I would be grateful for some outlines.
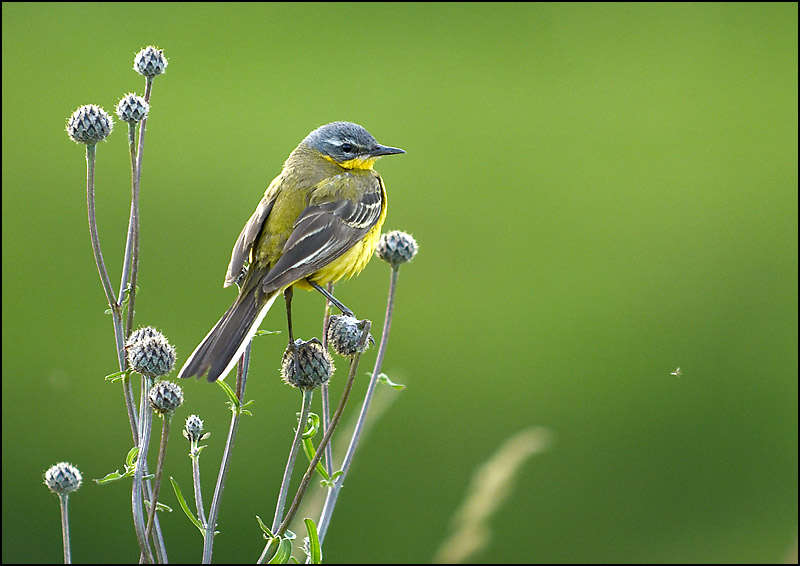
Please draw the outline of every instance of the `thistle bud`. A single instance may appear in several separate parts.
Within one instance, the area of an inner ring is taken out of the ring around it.
[[[176,356],[175,350],[164,335],[151,327],[146,327],[133,333],[126,343],[127,355],[129,367],[135,372],[154,377],[161,377],[167,375],[174,367]]]
[[[80,471],[74,466],[66,462],[61,462],[54,465],[47,470],[44,475],[44,482],[51,492],[61,495],[68,494],[76,490],[81,486],[82,478]]]
[[[163,54],[163,50],[157,48],[153,46],[148,46],[140,51],[135,57],[134,66],[134,70],[145,77],[152,78],[165,72],[168,63]]]
[[[160,415],[171,414],[183,403],[183,393],[181,387],[174,382],[166,381],[160,381],[153,386],[148,393],[148,397],[150,404],[154,411]]]
[[[393,268],[397,268],[401,264],[410,261],[416,254],[418,250],[418,246],[415,240],[410,234],[398,230],[382,234],[376,250],[377,255],[383,260],[390,264]]]
[[[322,345],[318,339],[313,338],[308,342],[298,339],[286,349],[282,361],[281,372],[283,380],[289,385],[306,390],[315,388],[328,382],[334,370],[333,362],[329,354],[323,349]]]
[[[366,340],[362,341],[362,337],[367,320],[361,321],[353,317],[344,315],[332,315],[330,319],[327,332],[327,337],[328,345],[333,351],[342,356],[347,357],[353,356],[366,350],[368,344]]]
[[[113,120],[101,107],[92,104],[79,107],[70,117],[67,123],[66,130],[70,138],[77,143],[92,144],[102,141],[110,134],[113,128]]]
[[[149,105],[143,98],[133,93],[129,93],[122,98],[118,103],[116,107],[116,113],[121,120],[128,123],[137,123],[145,118],[149,110]]]
[[[183,435],[191,442],[198,442],[202,440],[203,436],[203,422],[197,415],[191,414],[186,420]]]

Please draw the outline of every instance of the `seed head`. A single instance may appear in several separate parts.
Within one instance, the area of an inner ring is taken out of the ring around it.
[[[81,486],[82,478],[80,471],[74,466],[66,462],[61,462],[54,465],[47,470],[44,475],[44,483],[52,492],[60,495],[64,494],[68,494],[76,490]]]
[[[165,72],[168,63],[163,54],[163,50],[157,48],[153,46],[148,46],[140,51],[135,57],[134,66],[134,70],[145,77],[152,78]]]
[[[116,107],[116,113],[121,120],[128,123],[137,123],[146,117],[149,110],[149,105],[143,98],[133,93],[128,93],[118,103]]]
[[[66,130],[70,138],[77,143],[92,144],[102,141],[110,134],[113,128],[113,119],[101,107],[92,104],[82,106],[73,113],[68,120]]]
[[[327,334],[328,345],[333,351],[342,356],[349,357],[366,350],[368,343],[365,339],[362,345],[362,337],[366,321],[360,321],[353,317],[345,315],[333,315],[330,318]]]
[[[153,386],[150,390],[148,396],[149,401],[154,411],[160,415],[171,414],[183,403],[183,393],[181,387],[175,383],[170,381],[160,381]]]
[[[401,264],[410,261],[416,254],[418,250],[418,245],[414,238],[409,234],[405,232],[395,230],[382,235],[376,250],[377,255],[396,269]]]
[[[164,335],[151,327],[144,327],[133,333],[126,343],[129,368],[138,373],[154,377],[161,377],[167,375],[174,367],[176,356],[175,350]]]
[[[289,385],[303,389],[313,389],[328,382],[334,370],[333,362],[329,354],[323,349],[322,345],[318,339],[313,338],[309,341],[305,342],[299,339],[295,340],[294,345],[286,348],[282,361],[281,372],[283,380]],[[296,353],[297,364],[295,364],[295,349]]]

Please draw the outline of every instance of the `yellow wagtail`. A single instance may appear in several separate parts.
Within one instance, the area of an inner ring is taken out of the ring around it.
[[[289,155],[280,174],[271,182],[257,208],[242,230],[233,249],[224,285],[239,284],[239,294],[232,305],[191,354],[180,371],[178,377],[207,375],[209,382],[224,378],[239,359],[278,295],[283,293],[286,299],[289,329],[289,343],[293,344],[290,307],[293,287],[319,290],[345,314],[353,314],[321,286],[360,273],[374,253],[386,215],[387,199],[383,180],[372,167],[380,156],[404,153],[401,149],[381,145],[361,126],[348,122],[332,122],[311,132]]]

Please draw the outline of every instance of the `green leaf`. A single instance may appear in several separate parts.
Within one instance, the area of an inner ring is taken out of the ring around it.
[[[253,337],[263,336],[267,335],[276,334],[280,334],[281,332],[282,331],[277,331],[257,330]]]
[[[215,381],[223,390],[226,394],[230,403],[234,406],[238,408],[240,404],[239,401],[231,387],[222,379]]]
[[[104,376],[104,380],[112,382],[118,381],[122,379],[128,375],[130,370],[127,369],[122,371],[117,372]]]
[[[180,506],[186,515],[198,529],[203,537],[205,538],[205,530],[198,518],[193,515],[188,506],[184,498],[177,482],[171,475],[170,480]]]
[[[288,563],[290,557],[292,552],[292,543],[290,539],[283,537],[280,540],[279,546],[273,558],[267,563],[272,564],[284,564]]]
[[[406,386],[402,384],[398,384],[391,381],[385,373],[380,373],[377,378],[378,382],[389,386],[397,390],[403,390]],[[366,372],[371,376],[371,372]]]
[[[304,431],[302,434],[302,439],[309,439],[314,437],[320,429],[320,418],[315,412],[310,412],[309,414],[307,423],[305,425]],[[299,413],[298,416],[299,419]]]
[[[126,467],[133,467],[135,466],[139,451],[139,446],[134,446],[128,453],[126,456]]]
[[[262,520],[258,515],[256,515],[257,523],[258,521],[259,526],[266,536],[264,538],[271,539],[275,538],[271,530]]]
[[[303,519],[309,535],[309,550],[310,554],[309,557],[312,564],[322,564],[322,551],[316,526],[313,520],[309,518]]]
[[[310,463],[313,459],[316,454],[316,450],[312,440],[310,439],[302,440],[303,449]],[[316,469],[318,473],[323,477],[323,481],[329,481],[330,479],[321,461],[317,463]]]
[[[139,451],[139,447],[133,447],[127,454],[125,460],[125,472],[121,474],[118,469],[102,478],[93,480],[99,485],[105,485],[109,483],[130,477],[134,475],[136,467],[136,462]],[[149,477],[153,477],[152,473]],[[147,480],[147,477],[142,478]]]
[[[112,482],[117,481],[126,477],[128,477],[122,474],[118,470],[108,474],[102,478],[92,480],[99,485],[105,485]]]

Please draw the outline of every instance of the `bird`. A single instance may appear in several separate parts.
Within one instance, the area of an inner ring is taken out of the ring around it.
[[[207,376],[209,383],[224,378],[238,361],[277,297],[283,293],[286,301],[290,349],[293,344],[291,321],[291,301],[294,288],[319,291],[344,313],[352,316],[352,312],[322,287],[360,273],[374,254],[386,216],[387,199],[384,181],[372,167],[381,156],[406,153],[401,149],[379,144],[365,128],[352,122],[338,121],[318,127],[306,136],[288,156],[279,175],[270,183],[257,207],[243,228],[233,248],[223,287],[238,284],[239,293],[234,302],[193,351],[179,372],[178,378]]]

